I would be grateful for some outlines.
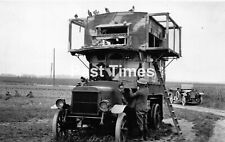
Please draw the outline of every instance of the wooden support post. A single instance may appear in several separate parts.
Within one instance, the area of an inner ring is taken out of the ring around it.
[[[180,58],[182,56],[181,45],[181,27],[179,27],[179,52]]]
[[[167,47],[165,48],[169,48],[169,14],[166,14],[166,45]]]
[[[173,29],[173,33],[174,31],[173,36],[173,51],[177,52],[175,50],[175,43],[176,45],[175,40],[176,36],[175,38],[176,34],[176,31],[174,30],[176,30],[174,26]]]
[[[53,86],[55,86],[55,47],[53,50]]]
[[[68,42],[68,51],[70,51],[72,47],[72,40],[71,42],[72,38],[72,22],[70,21],[69,25],[69,29]]]

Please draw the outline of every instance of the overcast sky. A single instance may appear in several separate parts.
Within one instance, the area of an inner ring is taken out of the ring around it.
[[[173,18],[182,28],[182,47],[183,57],[171,63],[167,70],[167,81],[187,81],[204,82],[225,83],[225,26],[225,1],[172,1],[130,0],[103,0],[99,1],[95,0],[23,0],[0,0],[0,74],[4,73],[20,75],[24,74],[43,75],[50,75],[53,49],[54,47],[56,51],[56,75],[87,75],[88,72],[84,65],[76,58],[72,56],[67,52],[68,26],[68,19],[73,17],[75,13],[80,17],[86,17],[88,9],[93,12],[96,9],[103,13],[106,6],[111,11],[124,11],[128,10],[134,5],[135,11],[152,12],[169,12]]]

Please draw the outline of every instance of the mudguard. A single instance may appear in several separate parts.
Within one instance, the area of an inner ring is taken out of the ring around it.
[[[187,93],[182,93],[181,92],[182,96],[187,96]]]
[[[123,113],[126,106],[127,105],[115,105],[111,108],[111,112],[115,114],[118,114]]]
[[[54,109],[58,109],[58,106],[57,108],[56,104],[53,105],[49,108]]]
[[[199,95],[204,95],[204,92],[199,92]]]

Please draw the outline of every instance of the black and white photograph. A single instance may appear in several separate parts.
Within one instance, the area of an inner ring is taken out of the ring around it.
[[[225,14],[225,0],[0,0],[0,142],[7,142],[225,142]]]

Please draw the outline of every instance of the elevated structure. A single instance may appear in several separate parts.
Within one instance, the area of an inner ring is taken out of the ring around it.
[[[177,58],[181,57],[181,27],[170,17],[169,13],[156,13],[136,12],[132,12],[128,11],[126,12],[117,12],[107,13],[91,16],[90,16],[85,19],[80,18],[70,19],[69,29],[69,52],[73,55],[85,55],[90,64],[89,69],[96,65],[100,62],[105,64],[105,68],[106,67],[111,64],[119,66],[123,68],[128,68],[132,67],[137,69],[141,67],[148,68],[154,68],[152,63],[153,59],[158,59],[159,65],[165,82],[165,61],[171,58]],[[74,48],[77,39],[73,39],[72,28],[73,24],[77,25],[84,29],[84,45],[80,48]],[[121,77],[116,80],[128,80],[129,83],[125,83],[131,86],[135,86],[136,81],[139,77],[127,78]],[[154,84],[159,82],[155,74],[154,78],[147,78],[149,82]]]
[[[70,28],[72,28],[71,24],[75,24],[84,28],[85,28],[85,37],[84,46],[80,49],[72,49],[72,45],[71,41],[72,39],[72,35],[70,36],[69,43],[69,51],[73,55],[78,54],[82,54],[86,55],[96,49],[101,50],[109,49],[114,50],[121,50],[140,51],[147,52],[152,55],[159,55],[163,57],[181,57],[181,27],[177,25],[175,21],[169,16],[169,13],[158,13],[150,14],[143,12],[114,12],[112,13],[107,13],[93,16],[86,19],[70,19]]]
[[[67,104],[63,98],[56,101],[56,105],[59,109],[53,119],[53,134],[55,139],[66,136],[67,130],[77,129],[78,124],[86,124],[94,127],[105,124],[115,126],[115,142],[126,141],[127,134],[137,127],[128,125],[129,117],[133,116],[132,112],[135,112],[135,108],[131,108],[130,105],[135,100],[131,94],[139,89],[137,82],[141,80],[145,82],[145,89],[150,90],[147,93],[147,109],[146,113],[143,117],[147,118],[147,124],[143,124],[145,129],[144,132],[147,133],[147,129],[153,128],[158,129],[163,118],[163,100],[165,100],[178,133],[182,134],[165,86],[165,80],[166,76],[165,71],[166,65],[166,61],[181,57],[181,27],[170,17],[169,13],[158,13],[134,12],[134,6],[131,11],[123,12],[111,12],[106,8],[106,13],[100,14],[96,11],[94,16],[89,12],[88,18],[79,18],[76,14],[74,19],[70,19],[69,24],[69,51],[73,56],[77,56],[81,60],[78,55],[84,55],[90,65],[85,65],[89,70],[89,79],[81,78],[81,83],[76,86],[72,91],[71,101],[71,105]],[[76,34],[73,29],[74,25],[84,29],[84,33],[83,37],[74,37]],[[84,42],[82,46],[78,47],[76,42],[81,42],[79,38],[83,38]]]

